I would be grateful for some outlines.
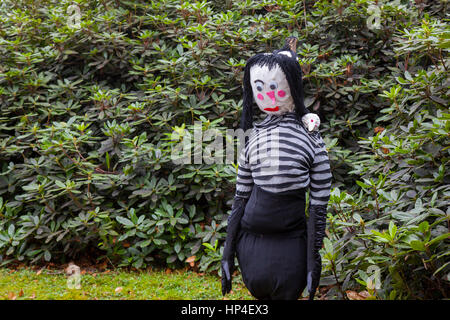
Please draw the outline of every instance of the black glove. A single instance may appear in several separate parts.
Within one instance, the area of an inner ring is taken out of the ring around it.
[[[325,238],[326,216],[327,207],[324,205],[311,205],[309,208],[309,216],[307,224],[307,289],[309,293],[309,300],[313,300],[315,293],[320,281],[320,279],[322,264],[321,257],[319,251],[322,246],[324,236]]]
[[[228,218],[227,230],[227,234],[224,246],[223,254],[221,262],[222,272],[222,294],[225,295],[231,291],[232,281],[232,274],[234,270],[234,262],[237,238],[240,227],[240,222],[245,210],[246,202],[247,204],[248,199],[235,196],[231,214]]]

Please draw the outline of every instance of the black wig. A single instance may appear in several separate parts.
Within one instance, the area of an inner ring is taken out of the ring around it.
[[[243,89],[243,110],[241,118],[241,127],[244,131],[253,127],[253,107],[255,102],[250,81],[250,70],[253,65],[266,66],[271,69],[277,65],[279,65],[287,79],[295,107],[294,109],[298,119],[300,121],[302,116],[308,112],[304,105],[304,98],[302,78],[302,71],[297,59],[297,53],[291,50],[286,44],[282,49],[273,51],[272,53],[263,53],[257,54],[248,60],[244,70]],[[282,51],[291,53],[291,57],[284,54],[280,54]]]

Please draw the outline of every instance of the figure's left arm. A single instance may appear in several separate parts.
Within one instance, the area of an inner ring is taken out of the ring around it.
[[[313,299],[316,290],[319,284],[322,264],[321,263],[321,257],[319,251],[322,247],[323,239],[325,235],[326,219],[327,207],[330,196],[331,186],[331,181],[332,177],[329,158],[324,142],[318,131],[315,134],[317,138],[314,160],[310,168],[309,204],[308,209],[309,214],[308,223],[307,276],[307,288],[310,295],[310,299]]]

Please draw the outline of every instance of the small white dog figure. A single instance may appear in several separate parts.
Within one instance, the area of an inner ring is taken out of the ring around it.
[[[318,131],[318,129],[320,125],[320,119],[318,115],[314,113],[307,113],[302,117],[302,121],[306,128],[308,128],[308,131]]]

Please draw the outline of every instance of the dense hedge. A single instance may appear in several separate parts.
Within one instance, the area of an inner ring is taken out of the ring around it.
[[[322,132],[332,161],[333,189],[329,207],[327,235],[322,253],[324,259],[323,286],[329,285],[328,298],[352,296],[345,290],[367,290],[372,298],[436,298],[449,297],[449,155],[448,70],[449,32],[445,1],[294,1],[106,1],[83,0],[71,1],[3,1],[0,6],[0,262],[3,266],[14,261],[41,262],[63,262],[89,255],[116,265],[141,268],[151,263],[163,263],[173,267],[195,262],[203,270],[217,270],[226,222],[234,191],[236,168],[234,164],[174,164],[169,157],[176,141],[170,140],[173,130],[192,129],[195,121],[201,121],[203,129],[237,128],[242,105],[241,96],[242,71],[246,60],[255,53],[278,49],[288,35],[300,38],[298,51],[304,75],[307,107],[322,117]]]

